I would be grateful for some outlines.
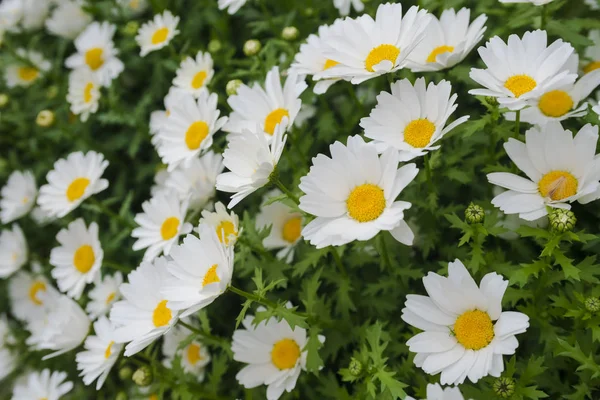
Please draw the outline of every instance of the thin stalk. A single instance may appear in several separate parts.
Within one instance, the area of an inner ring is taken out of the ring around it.
[[[247,299],[261,304],[268,307],[273,308],[277,308],[278,305],[272,301],[248,292],[242,290],[231,285],[228,288],[228,290],[238,295]]]
[[[426,176],[431,193],[435,191],[432,179],[432,174],[429,155],[427,152],[424,156],[424,161],[426,172]]]
[[[227,348],[229,347],[229,343],[226,339],[219,337],[213,335],[205,332],[187,323],[180,319],[177,323],[186,328],[190,331],[208,340],[220,345],[222,347]]]
[[[330,252],[332,255],[340,272],[344,277],[348,277],[346,270],[340,257],[335,247],[331,246],[330,247]]]
[[[520,133],[520,127],[521,111],[519,110],[520,111],[516,111],[515,126],[515,139],[519,139]]]
[[[385,265],[389,268],[391,268],[391,262],[385,241],[384,234],[383,232],[380,232],[378,236],[378,240],[380,241],[380,245],[382,253],[382,255]]]
[[[278,177],[272,177],[272,183],[276,185],[283,193],[287,195],[288,199],[289,198],[297,204],[299,204],[299,200],[297,196],[290,191],[279,179]]]

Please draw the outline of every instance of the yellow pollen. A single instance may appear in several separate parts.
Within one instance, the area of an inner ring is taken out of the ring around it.
[[[202,87],[207,76],[207,74],[205,71],[201,71],[197,73],[196,73],[192,80],[191,86],[195,89],[198,89]]]
[[[388,44],[382,44],[372,49],[368,55],[365,61],[365,68],[370,72],[374,72],[373,67],[385,60],[387,60],[395,64],[398,57],[400,53],[400,49],[394,45]]]
[[[91,269],[95,262],[95,255],[93,250],[90,245],[82,245],[75,251],[73,259],[73,263],[75,268],[80,272],[84,274],[88,272]]]
[[[111,356],[112,352],[112,347],[115,342],[113,341],[111,341],[105,351],[105,359],[107,359]]]
[[[543,176],[538,183],[538,187],[540,194],[544,197],[548,197],[554,201],[558,201],[567,198],[576,194],[578,186],[578,181],[571,173],[564,171],[556,170],[548,173]]]
[[[203,287],[209,284],[221,282],[218,276],[217,275],[216,270],[218,266],[217,264],[213,264],[208,270],[205,275],[203,279],[202,285]]]
[[[115,298],[116,297],[116,293],[115,292],[111,292],[107,297],[105,302],[107,305],[111,303]]]
[[[302,227],[301,222],[301,217],[292,217],[285,222],[282,231],[282,236],[284,240],[290,243],[295,243],[300,236]]]
[[[595,61],[586,65],[583,70],[586,74],[600,68],[600,61]]]
[[[352,190],[346,201],[349,216],[360,222],[367,222],[377,219],[383,212],[386,205],[386,201],[384,196],[384,192],[379,186],[372,184],[364,184],[356,187]]]
[[[203,140],[207,137],[209,132],[209,128],[207,124],[203,121],[196,121],[190,125],[186,133],[185,138],[185,142],[189,150],[195,150],[199,148]]]
[[[163,223],[161,227],[161,236],[164,240],[168,240],[173,238],[177,234],[179,226],[180,220],[176,217],[168,217]]]
[[[94,71],[100,68],[104,64],[103,53],[103,49],[97,47],[86,51],[85,56],[85,61],[89,68]]]
[[[283,108],[279,108],[272,111],[265,119],[264,126],[264,131],[270,135],[274,135],[275,128],[281,121],[285,117],[289,117],[289,111]]]
[[[541,96],[538,106],[541,112],[548,117],[561,117],[570,111],[573,107],[574,103],[572,98],[567,92],[560,90],[553,90]]]
[[[487,313],[479,310],[472,310],[464,313],[458,317],[454,325],[454,333],[458,342],[467,349],[476,350],[482,349],[490,344],[494,337],[494,329],[492,321]]]
[[[505,88],[512,92],[515,97],[518,98],[522,95],[531,91],[536,88],[537,84],[534,79],[527,75],[516,75],[507,79],[504,85]]]
[[[158,327],[162,327],[168,324],[172,317],[171,311],[166,305],[168,300],[162,300],[156,307],[153,313],[153,318],[152,318],[154,326],[158,328]]]
[[[94,85],[92,82],[88,82],[85,87],[84,89],[84,93],[83,98],[85,103],[90,103],[88,102],[92,101],[92,90],[94,89]]]
[[[167,27],[163,27],[155,31],[151,39],[152,44],[156,45],[165,42],[168,36],[169,32],[169,31]]]
[[[43,303],[37,296],[39,291],[46,291],[46,286],[44,282],[39,281],[35,281],[31,286],[29,290],[29,297],[32,302],[38,306],[43,304]]]
[[[188,347],[186,353],[186,354],[188,361],[191,365],[194,365],[199,361],[203,359],[200,353],[201,347],[194,343],[191,343]]]
[[[285,338],[275,343],[271,352],[271,359],[273,363],[277,368],[281,370],[293,368],[296,364],[298,359],[300,356],[300,348],[296,342],[292,339]]]
[[[324,70],[326,70],[335,66],[339,64],[339,62],[329,59],[328,58],[325,62],[323,69]]]
[[[18,70],[18,74],[20,79],[27,82],[31,82],[37,78],[39,74],[39,70],[37,68],[31,67],[19,67]]]
[[[404,141],[410,145],[416,148],[423,148],[428,145],[436,129],[435,125],[427,119],[425,118],[411,121],[405,128],[404,133]]]
[[[448,46],[444,45],[436,48],[431,52],[426,61],[429,63],[436,62],[438,54],[439,55],[447,52],[451,52],[450,53],[454,51],[454,47],[452,46]]]
[[[27,204],[29,201],[29,197],[25,196],[22,200],[23,205],[24,204]]]
[[[235,229],[234,225],[231,221],[225,220],[216,227],[216,232],[219,239],[222,244],[228,245],[230,241],[230,236],[232,235],[237,238],[238,233]]]
[[[73,202],[81,198],[83,195],[90,182],[90,180],[86,178],[76,178],[68,187],[66,192],[66,196],[69,202]]]
[[[140,4],[140,0],[131,0],[129,3],[130,7],[134,10],[137,10]]]
[[[158,400],[158,396],[155,394],[153,394],[149,396],[148,400]]]

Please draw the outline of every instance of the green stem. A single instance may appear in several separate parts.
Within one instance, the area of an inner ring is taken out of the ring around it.
[[[330,247],[330,252],[332,255],[335,261],[338,268],[339,268],[340,272],[343,276],[347,278],[348,277],[347,273],[340,256],[335,247],[331,246]]]
[[[98,200],[94,196],[90,197],[90,202],[100,209],[103,213],[110,217],[118,220],[124,224],[131,228],[135,228],[136,224],[130,220],[125,218],[111,210]]]
[[[379,240],[382,253],[383,261],[384,259],[384,264],[389,268],[391,268],[391,262],[385,241],[384,234],[383,232],[380,232],[378,236],[378,240]]]
[[[209,341],[213,342],[218,345],[225,348],[229,348],[229,342],[224,338],[218,337],[211,334],[205,332],[187,323],[180,319],[177,324],[179,324],[195,334]]]
[[[259,296],[242,290],[231,285],[228,288],[228,290],[238,295],[247,299],[261,304],[267,307],[273,308],[277,308],[278,305],[274,302],[265,298]]]
[[[520,111],[516,111],[515,126],[515,139],[519,139],[520,133],[520,127],[521,111],[519,110]]]
[[[130,273],[133,269],[134,268],[128,268],[117,263],[116,263],[109,261],[104,260],[103,263],[103,265],[115,270],[122,272],[124,272],[126,274]]]
[[[272,177],[271,179],[272,183],[276,185],[283,193],[287,195],[288,199],[289,198],[297,204],[299,204],[299,200],[297,196],[294,194],[280,181],[278,177]]]
[[[238,239],[237,239],[240,243],[244,245],[254,252],[273,260],[274,258],[273,254],[263,248],[258,247],[254,245],[250,242],[243,236],[238,236]]]
[[[431,193],[432,192],[436,191],[435,190],[432,179],[432,173],[430,163],[429,153],[424,154],[424,163],[426,171],[426,176]]]

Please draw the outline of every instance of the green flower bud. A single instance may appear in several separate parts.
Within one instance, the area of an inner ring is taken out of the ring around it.
[[[54,85],[53,85],[49,87],[46,92],[46,96],[48,99],[52,99],[56,97],[58,95],[59,91],[59,90],[58,86]]]
[[[352,357],[350,361],[348,369],[351,375],[355,376],[359,376],[362,373],[363,369],[363,365],[360,361],[353,357]]]
[[[551,228],[555,231],[561,233],[572,231],[577,221],[575,214],[571,210],[560,209],[554,208],[548,216]]]
[[[242,81],[238,79],[234,79],[227,82],[226,87],[226,92],[228,96],[231,96],[236,94],[238,89],[243,83]]]
[[[600,299],[599,299],[595,297],[589,297],[585,300],[584,304],[586,309],[591,312],[595,313],[599,311],[600,311]]]
[[[119,378],[123,381],[125,381],[131,379],[133,372],[132,368],[131,368],[128,366],[123,366],[119,371]]]
[[[55,117],[53,112],[49,110],[43,110],[38,113],[38,114],[36,118],[36,124],[41,127],[48,127],[52,125],[54,123]]]
[[[313,16],[315,12],[313,8],[309,7],[308,7],[304,9],[304,15],[308,17],[309,17]]]
[[[152,372],[149,366],[142,366],[136,370],[133,374],[132,379],[137,385],[142,387],[147,386],[151,384],[153,380]]]
[[[485,98],[485,101],[489,104],[493,106],[496,105],[498,105],[497,97],[487,96]]]
[[[515,383],[512,378],[504,377],[500,377],[494,381],[493,385],[493,389],[496,394],[501,398],[505,399],[509,398],[514,394],[515,388]]]
[[[10,99],[8,95],[3,93],[0,93],[0,108],[2,108],[7,105]]]
[[[127,394],[124,392],[119,392],[115,398],[115,400],[127,400],[128,398]]]
[[[255,39],[252,39],[245,42],[243,47],[243,51],[246,56],[253,56],[257,54],[261,49],[262,47],[261,42]]]
[[[298,38],[299,34],[299,30],[296,27],[292,26],[288,26],[283,29],[281,35],[283,39],[288,41],[292,41]]]
[[[129,36],[133,36],[137,34],[139,27],[139,23],[136,21],[129,21],[125,26],[123,31],[124,33],[125,34]]]
[[[465,217],[466,221],[470,224],[482,223],[484,219],[485,213],[482,207],[471,202],[465,211]]]
[[[213,39],[209,42],[208,47],[208,51],[211,53],[215,53],[221,50],[222,48],[222,43],[217,39]]]

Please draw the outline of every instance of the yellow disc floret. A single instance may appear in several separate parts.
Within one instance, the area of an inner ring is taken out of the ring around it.
[[[206,71],[201,71],[197,73],[196,73],[193,78],[191,84],[191,85],[194,89],[198,89],[202,87],[207,77],[207,75]]]
[[[201,348],[197,344],[193,343],[191,343],[188,347],[186,353],[187,358],[188,362],[192,365],[195,365],[198,361],[202,360],[202,357],[200,352]]]
[[[556,170],[545,174],[538,183],[538,188],[540,193],[543,197],[547,197],[555,201],[559,201],[577,194],[578,184],[578,180],[570,173],[566,171]]]
[[[426,147],[429,143],[436,129],[435,125],[432,122],[425,118],[411,121],[405,128],[404,133],[404,141],[410,145],[416,148],[421,148]]]
[[[162,327],[168,324],[172,317],[172,312],[167,306],[167,300],[163,300],[155,307],[152,320],[155,327]]]
[[[39,73],[38,69],[34,67],[19,67],[17,71],[20,79],[26,82],[30,82],[34,80],[38,77]]]
[[[92,247],[86,244],[79,247],[75,252],[73,258],[73,262],[74,266],[80,273],[84,274],[88,272],[93,266],[95,262],[95,255]]]
[[[265,119],[264,126],[264,131],[270,135],[273,135],[276,127],[281,122],[284,117],[289,117],[289,113],[287,109],[282,108],[278,108],[269,113]]]
[[[600,61],[595,61],[586,65],[583,70],[586,74],[600,68]]]
[[[47,290],[46,287],[45,283],[41,281],[36,281],[30,286],[29,293],[29,297],[32,302],[37,305],[41,305],[44,303],[37,297],[39,292],[41,291],[45,292]]]
[[[155,45],[160,44],[166,41],[167,38],[169,33],[169,29],[167,27],[164,27],[157,29],[154,33],[151,39],[152,44]]]
[[[339,64],[339,62],[329,59],[328,58],[325,62],[323,69],[324,70],[326,70],[335,66]]]
[[[538,106],[542,113],[547,116],[557,118],[562,116],[569,112],[573,107],[574,103],[572,98],[567,92],[560,90],[555,90],[548,92],[541,96]]]
[[[531,77],[527,75],[515,75],[508,78],[504,84],[505,88],[512,92],[515,97],[518,98],[524,94],[529,92],[535,89],[538,83]]]
[[[113,341],[111,341],[108,345],[105,351],[105,359],[107,359],[111,356],[112,352],[112,347],[115,342]]]
[[[364,184],[356,187],[352,190],[346,201],[348,212],[350,216],[357,221],[362,222],[367,222],[377,219],[383,212],[386,206],[386,202],[383,189],[376,185],[372,184]]]
[[[231,236],[237,237],[238,234],[232,221],[224,220],[216,227],[216,232],[219,239],[222,244],[228,245],[230,241]]]
[[[442,46],[436,47],[430,54],[427,59],[426,61],[429,63],[436,62],[437,56],[444,53],[450,52],[450,53],[454,51],[454,47],[452,46],[448,46],[444,45]]]
[[[494,337],[494,329],[492,321],[487,313],[479,310],[471,310],[460,315],[455,322],[453,330],[457,340],[461,345],[467,349],[476,350],[482,349],[490,344]]]
[[[185,138],[185,142],[189,150],[197,150],[200,146],[203,140],[208,136],[209,132],[209,128],[206,122],[202,121],[196,121],[190,125],[186,133]]]
[[[218,276],[216,272],[218,265],[219,264],[213,264],[208,270],[205,275],[203,279],[202,285],[203,287],[209,284],[216,283],[220,282],[220,278]]]
[[[390,61],[394,66],[400,53],[400,49],[394,45],[388,44],[382,44],[372,49],[368,55],[365,61],[365,66],[366,70],[370,72],[374,72],[373,67],[383,61],[386,60]]]
[[[163,223],[161,227],[161,236],[163,240],[168,240],[173,238],[177,234],[179,227],[180,220],[176,217],[168,217]]]
[[[290,243],[295,243],[300,236],[302,227],[301,222],[302,222],[301,217],[292,217],[285,222],[282,229],[282,236],[284,240]]]
[[[104,64],[103,53],[103,48],[93,48],[85,51],[85,61],[89,68],[94,71],[100,68]]]
[[[301,350],[297,343],[292,339],[285,338],[275,343],[271,352],[271,359],[273,363],[277,368],[281,370],[293,368],[296,364],[300,356]]]
[[[71,182],[66,191],[66,196],[69,202],[73,202],[81,198],[83,195],[91,180],[81,177],[83,178],[77,178]]]

